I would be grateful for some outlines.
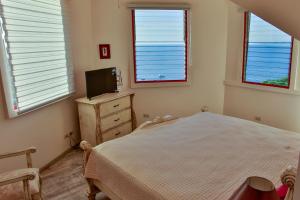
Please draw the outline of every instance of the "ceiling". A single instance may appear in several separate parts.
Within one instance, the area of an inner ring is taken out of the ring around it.
[[[234,2],[245,9],[250,11],[279,28],[293,36],[299,40],[300,40],[300,0],[230,0]]]

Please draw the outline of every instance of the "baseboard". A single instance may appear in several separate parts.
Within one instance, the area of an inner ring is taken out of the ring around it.
[[[65,155],[69,153],[73,150],[77,148],[79,144],[76,145],[72,147],[71,147],[55,158],[49,162],[45,165],[41,167],[40,168],[40,172],[42,172],[47,169],[54,164],[64,157]]]

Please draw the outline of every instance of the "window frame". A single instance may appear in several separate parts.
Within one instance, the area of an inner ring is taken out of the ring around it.
[[[185,79],[183,80],[157,80],[143,81],[139,81],[138,82],[136,73],[137,69],[136,60],[136,29],[135,16],[135,12],[138,8],[131,10],[132,22],[132,35],[133,65],[133,77],[133,85],[137,86],[138,85],[142,87],[143,84],[146,87],[152,84],[171,84],[170,86],[174,86],[173,84],[187,84],[189,81],[189,52],[190,45],[189,38],[189,27],[188,23],[189,13],[189,9],[179,9],[174,8],[173,10],[183,10],[184,12],[184,28],[185,28],[184,32],[185,36],[184,35],[185,41]],[[170,10],[167,8],[162,8],[146,8],[149,10]]]
[[[244,30],[243,49],[243,58],[242,65],[243,63],[242,72],[242,83],[246,84],[263,86],[270,87],[286,89],[290,89],[291,85],[291,77],[293,62],[294,41],[294,37],[291,36],[291,43],[290,60],[288,76],[288,85],[286,86],[282,86],[273,84],[259,83],[248,81],[246,79],[246,67],[248,51],[249,31],[250,24],[249,15],[252,13],[248,11],[247,11],[245,12],[244,13]]]
[[[74,95],[75,93],[74,70],[72,60],[72,55],[70,43],[69,38],[69,26],[68,22],[69,18],[69,15],[67,11],[66,4],[62,1],[60,1],[62,22],[63,28],[63,34],[65,46],[64,53],[65,53],[67,77],[67,85],[66,85],[69,89],[68,93],[55,98],[53,98],[43,103],[31,107],[23,110],[18,110],[15,100],[17,91],[15,85],[13,89],[10,88],[11,84],[15,81],[12,72],[13,65],[10,61],[10,56],[9,52],[11,47],[7,44],[6,32],[8,31],[4,28],[5,17],[0,15],[0,65],[1,63],[0,72],[0,83],[2,91],[3,99],[2,99],[6,116],[7,118],[12,119],[20,117],[27,114],[51,105],[67,99]]]

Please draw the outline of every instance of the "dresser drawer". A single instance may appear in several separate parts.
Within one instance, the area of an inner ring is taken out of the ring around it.
[[[103,142],[107,141],[120,137],[124,136],[132,132],[132,123],[130,122],[128,123],[127,123],[123,125],[108,131],[103,133],[102,136]]]
[[[106,116],[112,113],[117,112],[124,109],[129,108],[130,108],[131,104],[130,100],[130,96],[127,96],[116,100],[105,103],[100,106],[100,115],[101,117]]]
[[[123,111],[112,115],[107,117],[101,118],[101,130],[102,132],[107,131],[107,130],[115,127],[123,123],[127,122],[131,120],[131,110],[130,108]]]

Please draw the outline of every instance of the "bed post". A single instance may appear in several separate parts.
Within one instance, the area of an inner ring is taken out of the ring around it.
[[[89,158],[90,154],[92,150],[92,146],[86,141],[82,141],[80,144],[81,149],[84,151],[83,158],[83,173],[84,175],[86,165]],[[99,191],[95,185],[94,184],[92,179],[86,178],[87,182],[89,186],[88,193],[87,191],[88,199],[91,200],[95,200],[96,195]]]
[[[297,169],[291,166],[289,166],[286,170],[282,172],[281,178],[281,182],[285,185],[287,185],[289,189],[288,188],[288,192],[284,200],[293,200],[294,190],[294,188],[296,180],[297,173]]]

